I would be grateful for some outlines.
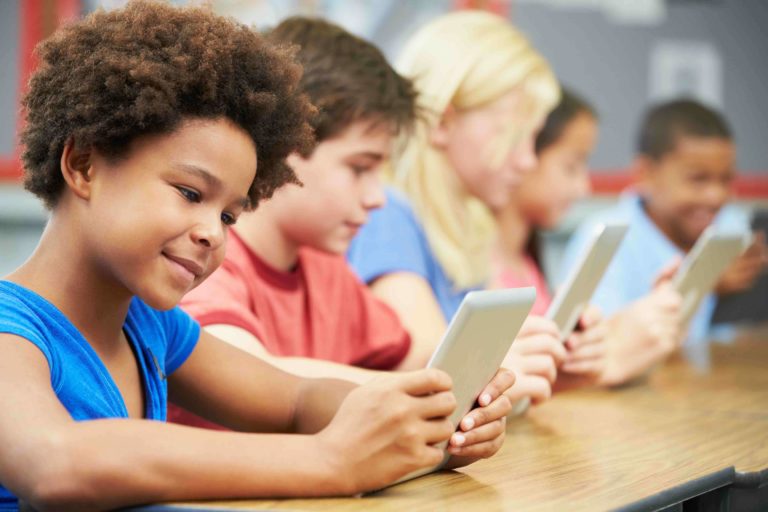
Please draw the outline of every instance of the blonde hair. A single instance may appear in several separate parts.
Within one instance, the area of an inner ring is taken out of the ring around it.
[[[495,235],[495,221],[487,206],[467,191],[442,152],[430,144],[430,133],[450,105],[459,110],[481,107],[514,90],[520,92],[526,119],[518,123],[510,120],[509,129],[500,134],[493,147],[495,153],[487,156],[497,162],[534,129],[533,123],[543,118],[559,99],[559,86],[547,62],[532,47],[527,40],[504,19],[488,12],[465,10],[447,14],[425,25],[408,42],[396,67],[404,75],[414,81],[419,97],[419,105],[424,113],[423,120],[400,144],[400,150],[393,162],[393,184],[407,195],[425,228],[430,245],[442,267],[457,289],[485,285],[489,276],[490,251]]]

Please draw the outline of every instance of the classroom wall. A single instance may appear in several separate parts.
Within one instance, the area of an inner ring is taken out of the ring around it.
[[[0,122],[0,155],[7,155],[13,152],[15,141],[15,112],[17,108],[17,89],[19,80],[18,69],[19,23],[18,25],[20,0],[0,0],[0,71]]]
[[[614,173],[624,168],[631,157],[635,130],[641,112],[653,95],[654,86],[650,78],[652,57],[660,47],[675,48],[692,42],[704,54],[703,65],[679,72],[678,83],[701,90],[701,70],[711,67],[712,54],[721,67],[719,86],[712,86],[711,72],[703,72],[705,85],[702,90],[723,106],[733,125],[738,144],[740,169],[765,176],[768,171],[768,102],[764,99],[768,77],[768,67],[764,64],[768,50],[768,37],[761,28],[768,26],[768,0],[542,0],[518,0],[502,4],[502,10],[529,36],[539,50],[548,58],[563,81],[592,99],[600,112],[602,129],[592,168]],[[395,57],[404,42],[419,25],[464,2],[457,0],[330,0],[310,2],[303,0],[214,0],[214,7],[263,28],[296,13],[324,15],[380,45],[391,59]],[[36,244],[47,216],[43,208],[15,182],[0,183],[0,277],[23,261]],[[19,15],[23,0],[0,0],[0,143],[0,157],[12,153],[15,137],[18,83]],[[612,198],[597,198],[579,205],[550,240],[547,268],[555,268],[562,243],[584,214],[611,202]],[[661,6],[661,11],[636,12],[628,19],[610,6]],[[101,5],[112,8],[124,0],[81,0],[81,9],[87,12]],[[77,5],[77,0],[66,0],[67,5]],[[47,2],[48,7],[59,5],[51,0]]]
[[[700,97],[727,113],[737,140],[739,168],[746,171],[768,173],[768,146],[765,142],[768,131],[768,66],[766,62],[768,51],[768,0],[665,1],[665,12],[657,22],[620,22],[608,10],[596,8],[553,7],[552,3],[561,5],[590,3],[597,6],[602,2],[520,1],[513,14],[516,22],[552,64],[562,81],[587,95],[596,105],[601,117],[601,138],[592,162],[595,169],[614,169],[624,167],[633,154],[636,128],[646,104],[663,95],[664,86],[699,91]],[[662,69],[674,76],[663,77]]]

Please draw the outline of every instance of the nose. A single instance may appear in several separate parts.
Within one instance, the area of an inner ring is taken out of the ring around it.
[[[576,199],[581,199],[590,195],[592,190],[588,166],[583,166],[579,173],[579,178],[578,185],[576,188]]]
[[[386,203],[386,198],[383,185],[379,177],[378,173],[370,173],[361,179],[361,205],[367,210],[371,210],[381,208]]]
[[[511,165],[514,170],[521,174],[527,174],[535,170],[538,164],[538,157],[535,151],[535,133],[532,133],[523,140],[517,148],[513,151]]]
[[[219,249],[223,245],[225,238],[225,229],[221,219],[221,214],[217,212],[215,216],[210,214],[195,224],[190,233],[192,239],[195,244],[200,245],[208,249],[213,250]]]
[[[715,209],[718,209],[724,205],[729,199],[731,194],[731,187],[720,183],[710,183],[710,184],[703,193],[702,198],[707,205]]]

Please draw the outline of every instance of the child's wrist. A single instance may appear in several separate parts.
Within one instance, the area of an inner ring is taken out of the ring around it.
[[[336,444],[327,439],[326,434],[322,432],[311,436],[312,449],[309,451],[311,460],[309,464],[313,467],[317,478],[318,488],[325,496],[350,496],[361,492],[353,479],[341,453]]]

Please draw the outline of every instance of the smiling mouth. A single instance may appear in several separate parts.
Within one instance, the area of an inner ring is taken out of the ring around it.
[[[168,261],[175,270],[179,277],[186,281],[193,281],[203,274],[203,266],[194,261],[169,254],[165,252],[162,252],[163,257]]]

